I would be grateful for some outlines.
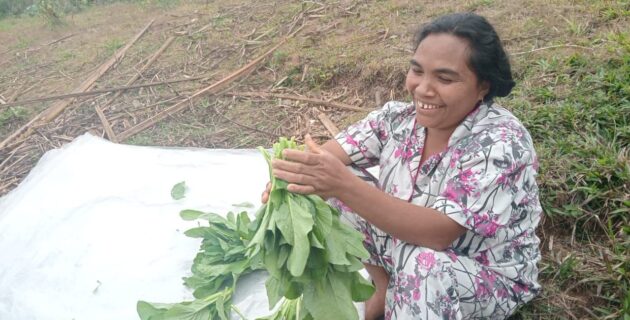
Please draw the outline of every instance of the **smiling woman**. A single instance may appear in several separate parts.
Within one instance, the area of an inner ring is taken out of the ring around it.
[[[365,235],[364,244],[372,256],[364,262],[376,286],[376,293],[366,304],[366,319],[374,319],[384,315],[386,319],[435,319],[506,318],[539,292],[537,263],[540,258],[539,241],[535,234],[541,212],[535,178],[538,166],[531,137],[519,120],[507,110],[493,103],[493,97],[508,95],[514,85],[507,56],[493,27],[483,17],[470,13],[442,16],[421,29],[416,38],[416,47],[405,84],[412,97],[412,103],[390,102],[321,146],[306,137],[308,151],[286,150],[284,160],[273,160],[274,175],[289,182],[289,191],[300,193],[314,193],[327,198]],[[379,165],[379,179],[368,177],[363,169]]]

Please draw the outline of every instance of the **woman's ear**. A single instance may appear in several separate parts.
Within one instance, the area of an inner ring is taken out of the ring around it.
[[[479,90],[480,88],[478,100],[483,101],[485,97],[488,93],[490,89],[490,83],[487,81],[483,81],[480,83]]]

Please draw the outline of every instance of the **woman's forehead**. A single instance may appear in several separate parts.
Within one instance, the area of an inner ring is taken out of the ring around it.
[[[460,72],[471,71],[468,67],[468,63],[470,55],[470,49],[468,41],[451,34],[441,33],[429,35],[421,41],[414,54],[413,59],[424,68],[446,68],[455,70]]]

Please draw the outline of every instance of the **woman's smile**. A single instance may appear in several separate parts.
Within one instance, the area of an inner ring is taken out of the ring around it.
[[[414,107],[415,105],[416,109],[427,110],[441,109],[445,107],[444,105],[431,104],[422,102],[417,100],[414,100]]]

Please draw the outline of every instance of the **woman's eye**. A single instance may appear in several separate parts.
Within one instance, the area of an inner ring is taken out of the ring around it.
[[[423,74],[423,70],[419,69],[412,69],[413,73],[421,75],[419,74]]]
[[[439,78],[440,81],[444,83],[452,83],[453,81],[452,79],[446,78]]]

